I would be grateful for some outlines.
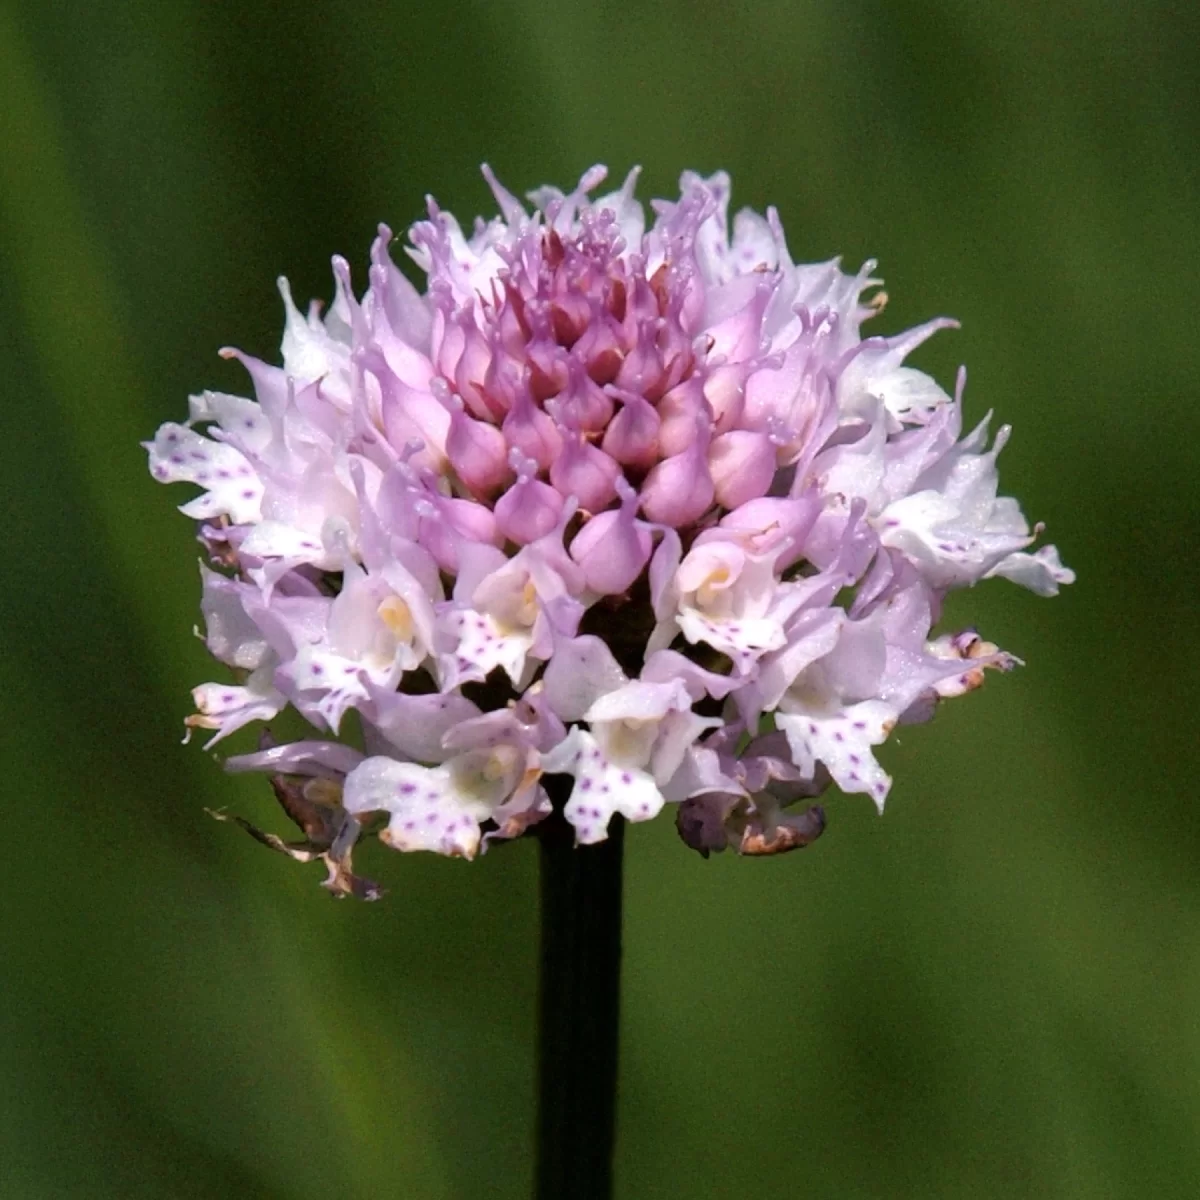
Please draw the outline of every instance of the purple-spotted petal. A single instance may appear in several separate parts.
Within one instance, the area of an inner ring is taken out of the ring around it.
[[[606,758],[594,737],[576,725],[561,744],[542,758],[543,769],[548,773],[563,773],[573,775],[575,781],[563,814],[575,829],[577,845],[586,845],[606,840],[610,819],[617,813],[634,822],[648,820],[661,811],[664,801],[652,775],[638,768],[623,766]]]

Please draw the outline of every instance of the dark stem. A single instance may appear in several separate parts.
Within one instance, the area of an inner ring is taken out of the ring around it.
[[[623,818],[614,816],[606,842],[575,848],[573,829],[561,815],[561,804],[552,790],[556,812],[537,827],[541,849],[541,949],[539,1007],[537,1156],[535,1200],[611,1200],[616,1098],[621,931]]]

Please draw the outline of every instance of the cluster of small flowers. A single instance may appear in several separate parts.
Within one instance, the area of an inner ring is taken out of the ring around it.
[[[335,300],[301,315],[281,279],[286,315],[281,368],[227,349],[251,374],[256,400],[210,391],[192,398],[187,424],[164,424],[148,447],[153,477],[204,488],[182,511],[200,522],[206,644],[243,682],[197,687],[192,724],[223,736],[292,706],[325,737],[269,746],[227,765],[311,782],[346,815],[342,850],[369,814],[384,814],[386,844],[472,858],[488,840],[514,838],[559,806],[583,845],[604,839],[613,814],[644,821],[673,804],[682,838],[700,851],[769,853],[809,843],[825,824],[821,809],[785,810],[830,785],[883,804],[891,782],[872,752],[898,723],[929,719],[938,699],[960,694],[1014,660],[972,633],[932,635],[946,591],[1002,575],[1046,596],[1071,579],[1052,546],[1026,554],[1035,537],[1014,500],[997,496],[996,458],[1010,431],[988,438],[988,420],[961,437],[961,372],[954,398],[904,359],[950,319],[934,320],[897,336],[861,338],[859,326],[885,304],[869,263],[850,276],[835,262],[794,265],[776,213],[739,212],[728,235],[729,177],[683,174],[678,201],[656,201],[648,230],[632,172],[619,191],[589,201],[606,172],[593,167],[569,195],[547,186],[531,194],[532,215],[484,169],[502,215],[465,233],[436,204],[410,232],[410,255],[429,277],[422,295],[392,263],[386,226],[372,246],[368,291],[357,301],[345,259],[334,258]],[[336,738],[350,708],[356,710],[362,751]]]

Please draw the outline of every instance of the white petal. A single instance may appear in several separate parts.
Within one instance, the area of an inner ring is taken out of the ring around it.
[[[295,306],[287,279],[279,277],[278,287],[285,306],[285,329],[281,346],[284,371],[300,384],[320,380],[330,375],[338,376],[349,371],[349,347],[330,337],[322,322],[314,316],[307,320]]]
[[[585,635],[558,644],[547,666],[543,679],[545,700],[551,710],[563,721],[579,720],[601,696],[622,686],[627,679],[609,648],[599,637]]]
[[[1044,546],[1033,554],[1015,553],[1003,559],[987,573],[987,577],[1004,577],[1042,596],[1052,596],[1057,595],[1060,585],[1074,583],[1076,573],[1062,564],[1056,546]]]
[[[491,815],[491,806],[460,793],[455,787],[451,772],[446,766],[429,768],[384,757],[371,757],[347,775],[342,802],[349,813],[359,814],[384,810],[390,814],[389,825],[380,838],[397,850],[428,850],[450,856],[472,858],[477,852],[481,835],[479,822]]]
[[[542,758],[542,769],[548,773],[560,772],[572,774],[576,781],[564,812],[566,819],[575,827],[577,844],[592,844],[606,839],[609,821],[616,812],[633,821],[649,820],[662,810],[664,800],[652,776],[639,768],[616,766],[604,756],[594,736],[576,726],[554,750]]]
[[[248,557],[268,559],[284,559],[296,563],[310,563],[326,570],[337,570],[342,564],[330,556],[319,538],[292,525],[273,520],[263,520],[256,524],[241,544],[240,551]]]
[[[369,696],[366,680],[369,674],[360,662],[344,658],[321,647],[305,646],[300,649],[293,661],[280,671],[280,680],[289,679],[294,687],[293,701],[301,712],[311,720],[318,716],[335,734],[346,711],[365,702]]]
[[[457,640],[454,651],[439,656],[443,678],[443,689],[449,689],[469,681],[482,681],[496,667],[502,667],[515,685],[519,686],[534,639],[531,630],[504,631],[492,617],[472,609],[456,608],[447,612],[441,619],[441,627]]]
[[[243,596],[247,591],[256,596],[255,591],[246,585],[227,578],[201,564],[202,588],[201,608],[206,628],[206,645],[215,658],[229,665],[248,670],[256,670],[265,660],[268,653],[268,642],[262,631],[243,606]]]
[[[249,524],[260,518],[263,486],[257,474],[243,454],[232,446],[213,441],[182,425],[168,423],[160,427],[153,443],[147,444],[151,474],[161,482],[192,482],[206,489],[203,495],[180,507],[182,512],[194,519],[206,520],[227,514],[234,524]]]
[[[271,441],[270,425],[259,403],[243,397],[221,392],[208,390],[189,397],[189,425],[200,423],[217,423],[220,427],[223,441],[253,455],[261,453]]]
[[[209,683],[198,686],[192,694],[198,713],[187,718],[184,724],[191,728],[215,729],[217,734],[205,744],[208,748],[252,721],[269,720],[285,707],[287,700],[272,684],[273,666],[268,665],[251,675],[246,686],[238,686]]]
[[[848,793],[864,792],[870,795],[881,812],[891,783],[890,777],[880,767],[870,748],[885,741],[896,720],[895,710],[879,701],[865,701],[828,715],[776,712],[775,725],[786,733],[795,763],[805,777],[812,778],[817,762],[824,763],[840,789]]]
[[[480,715],[477,707],[458,693],[410,695],[385,689],[372,689],[372,724],[399,753],[415,761],[431,763],[441,762],[447,755],[443,747],[443,738],[453,728]]]
[[[691,701],[687,688],[681,680],[665,682],[646,682],[634,680],[597,698],[583,716],[590,724],[615,721],[659,721],[671,711],[690,709]]]

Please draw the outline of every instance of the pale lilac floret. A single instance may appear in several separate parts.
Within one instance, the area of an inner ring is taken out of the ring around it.
[[[892,336],[862,336],[886,303],[871,261],[851,275],[838,262],[794,263],[777,212],[729,214],[730,177],[684,172],[678,197],[643,208],[634,195],[638,172],[594,200],[606,171],[591,167],[570,191],[541,187],[523,203],[484,168],[499,214],[466,227],[434,203],[409,232],[408,254],[426,281],[418,288],[393,262],[391,229],[379,226],[361,296],[342,257],[333,259],[334,300],[300,311],[285,279],[281,366],[225,349],[249,374],[254,398],[207,390],[192,397],[186,424],[165,423],[146,448],[154,478],[197,485],[183,512],[201,523],[204,640],[234,680],[198,686],[188,726],[212,730],[215,741],[293,707],[320,735],[230,758],[229,769],[308,778],[343,817],[339,840],[373,830],[390,846],[468,858],[561,812],[581,845],[603,840],[616,816],[636,823],[673,807],[682,838],[697,850],[769,855],[809,844],[825,828],[825,809],[793,807],[835,787],[883,803],[893,783],[877,753],[898,724],[918,721],[1018,661],[974,632],[937,629],[946,592],[1000,576],[1047,596],[1074,577],[998,484],[997,458],[1011,430],[963,429],[965,374],[950,392],[908,360],[930,336],[957,323],[939,317]]]

